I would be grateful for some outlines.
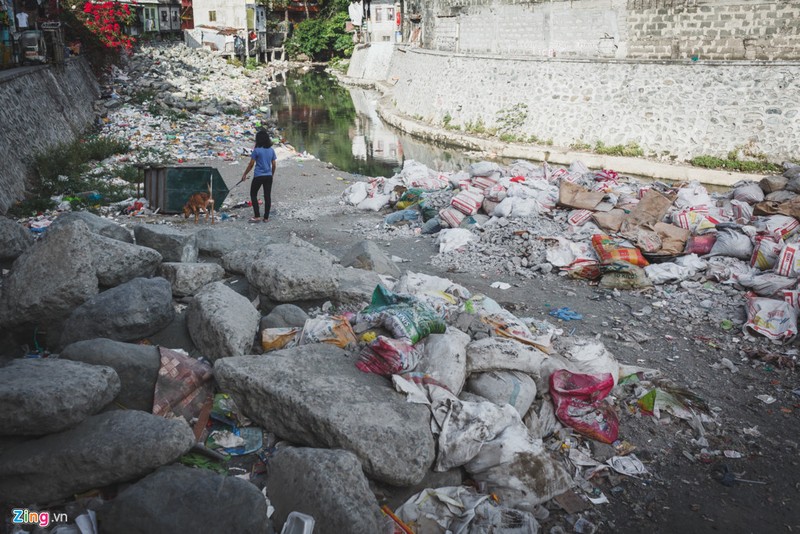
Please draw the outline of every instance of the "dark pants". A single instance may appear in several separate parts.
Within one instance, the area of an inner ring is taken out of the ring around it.
[[[258,194],[259,190],[263,185],[264,193],[264,218],[265,220],[269,218],[271,206],[271,191],[273,180],[272,174],[267,176],[256,176],[251,184],[250,195],[255,217],[259,217],[260,213],[258,201]]]

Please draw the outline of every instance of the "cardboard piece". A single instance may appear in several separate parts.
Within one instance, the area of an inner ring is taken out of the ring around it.
[[[611,233],[618,232],[627,215],[626,211],[615,209],[608,212],[602,213],[595,213],[591,216],[593,220],[601,229]]]
[[[622,228],[623,231],[629,230],[635,227],[641,227],[652,228],[656,223],[661,222],[675,199],[652,189],[651,189],[646,192],[641,200],[631,211],[624,222]]]
[[[594,210],[598,204],[600,204],[605,196],[604,192],[592,192],[579,185],[563,180],[562,180],[559,187],[559,197],[558,204],[564,207],[576,209],[585,209]]]

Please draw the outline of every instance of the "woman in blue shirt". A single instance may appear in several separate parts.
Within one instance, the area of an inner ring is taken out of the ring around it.
[[[262,130],[256,134],[256,145],[251,154],[251,159],[242,176],[242,181],[246,180],[250,171],[255,166],[254,178],[250,190],[250,194],[254,215],[250,222],[261,222],[258,200],[258,190],[263,187],[264,191],[264,214],[263,221],[267,223],[269,219],[271,204],[271,191],[276,165],[276,154],[273,148],[271,139],[266,131]]]

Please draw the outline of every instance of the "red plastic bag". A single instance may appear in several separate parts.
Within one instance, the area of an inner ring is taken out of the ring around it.
[[[357,368],[363,372],[388,376],[413,369],[419,361],[421,356],[409,339],[394,339],[383,336],[379,336],[363,349],[359,355],[360,359],[356,364]]]
[[[554,372],[550,378],[550,391],[555,408],[556,415],[561,422],[573,428],[582,434],[598,441],[606,443],[613,443],[618,438],[619,423],[617,415],[613,408],[603,401],[614,386],[613,376],[609,373],[594,375],[572,373],[566,370],[562,369]]]

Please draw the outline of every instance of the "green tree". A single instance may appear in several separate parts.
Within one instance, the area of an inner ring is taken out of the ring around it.
[[[348,0],[329,0],[325,2],[318,2],[323,6],[317,18],[304,20],[296,26],[293,35],[286,44],[286,48],[290,55],[294,56],[304,54],[313,60],[320,61],[330,60],[334,57],[349,57],[354,49],[351,35],[345,32],[345,23],[348,19]]]

